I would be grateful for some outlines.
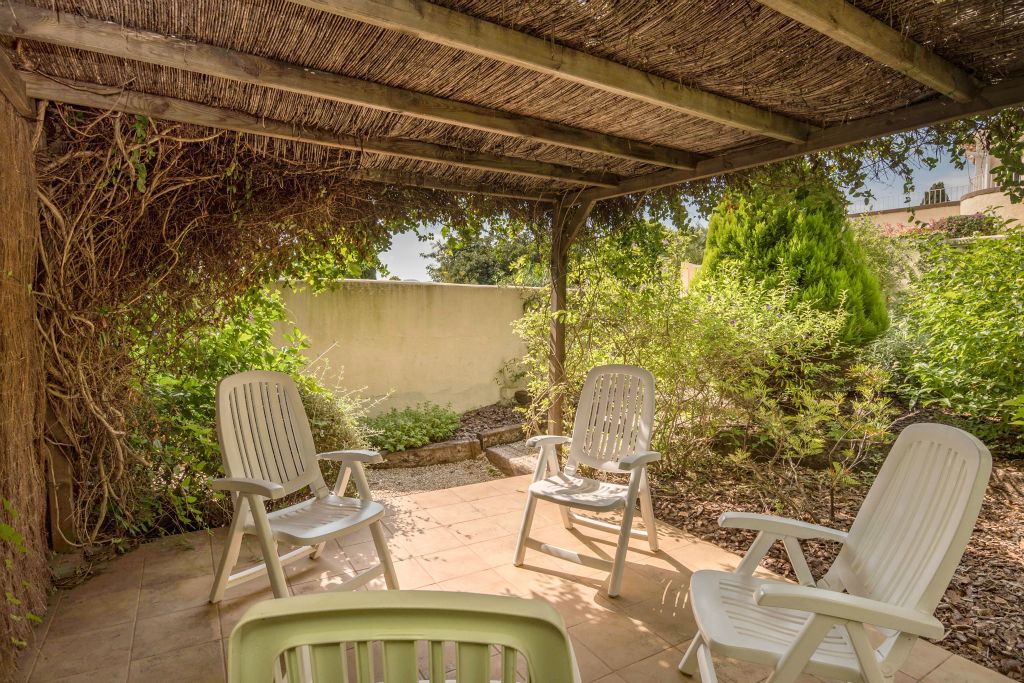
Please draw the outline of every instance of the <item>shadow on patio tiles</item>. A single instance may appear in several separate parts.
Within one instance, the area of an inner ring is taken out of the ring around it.
[[[689,576],[698,569],[732,569],[738,557],[666,525],[659,525],[661,551],[652,554],[645,540],[632,539],[620,598],[606,597],[607,571],[580,566],[528,548],[523,567],[512,567],[511,560],[529,479],[520,477],[398,498],[387,502],[386,533],[400,583],[406,589],[482,592],[547,600],[562,614],[574,643],[584,681],[643,683],[647,681],[686,681],[675,668],[696,628],[688,603]],[[249,606],[272,597],[265,575],[228,590],[218,606],[206,602],[227,534],[222,529],[159,539],[114,562],[99,575],[75,589],[57,593],[19,674],[33,681],[224,681],[227,637]],[[295,595],[330,590],[377,561],[369,531],[363,530],[328,545],[320,560],[303,559],[286,568],[286,578]],[[563,529],[557,507],[541,503],[537,510],[532,536],[537,540],[610,561],[614,551],[615,535],[587,528]],[[923,680],[934,683],[957,680],[1000,681],[1008,680],[922,641],[897,682]],[[719,672],[722,683],[763,680],[769,672],[745,663],[722,660]],[[259,561],[258,543],[246,542],[239,561],[250,565]],[[379,577],[365,586],[369,591],[384,588]]]

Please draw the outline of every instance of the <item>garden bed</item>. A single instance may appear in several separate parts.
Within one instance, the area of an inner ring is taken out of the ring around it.
[[[462,413],[459,426],[451,439],[418,447],[392,452],[383,452],[384,462],[373,466],[378,469],[406,468],[456,463],[477,458],[488,448],[521,440],[524,435],[521,414],[512,408],[496,404]]]
[[[985,501],[968,548],[936,614],[948,631],[940,646],[1016,680],[1024,680],[1024,569],[1024,464],[996,462]],[[828,490],[804,489],[782,485],[771,488],[764,486],[765,479],[786,480],[784,472],[773,478],[769,465],[761,464],[760,484],[749,472],[723,465],[703,469],[699,476],[684,480],[656,477],[654,497],[658,517],[718,546],[743,554],[754,538],[753,532],[719,529],[717,519],[722,512],[733,510],[774,513],[779,506],[805,510],[804,520],[848,530],[868,488],[862,485],[846,488],[836,500],[836,522],[828,520]],[[824,542],[803,543],[811,569],[818,578],[828,568],[839,546]],[[778,544],[764,563],[771,570],[793,576]]]

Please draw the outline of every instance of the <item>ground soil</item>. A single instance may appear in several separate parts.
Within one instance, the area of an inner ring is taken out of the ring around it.
[[[474,437],[480,432],[494,428],[523,423],[523,414],[513,407],[500,404],[494,404],[462,413],[459,429],[452,438],[456,439]]]
[[[1024,462],[996,462],[988,492],[970,544],[936,614],[948,630],[940,646],[1017,680],[1024,681]],[[736,510],[791,515],[844,530],[849,528],[868,486],[852,486],[837,497],[835,520],[829,518],[828,490],[803,489],[776,483],[786,480],[781,471],[776,478],[763,472],[770,465],[757,465],[763,470],[756,480],[750,471],[722,465],[703,469],[700,476],[655,477],[655,498],[658,517],[717,545],[742,554],[753,539],[753,533],[718,528],[717,519],[722,512]],[[835,544],[811,542],[804,545],[812,570],[818,578],[828,568],[838,549]],[[788,563],[778,547],[764,563],[770,569],[792,576]],[[767,481],[777,482],[772,486],[764,486]]]

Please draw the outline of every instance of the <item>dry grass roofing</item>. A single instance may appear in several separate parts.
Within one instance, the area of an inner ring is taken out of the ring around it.
[[[13,65],[22,72],[28,96],[249,133],[255,144],[284,160],[328,165],[354,180],[478,192],[545,201],[567,193],[574,198],[602,199],[750,166],[1024,101],[1024,2],[1017,0],[825,0],[632,0],[446,0],[433,4],[410,0],[6,0],[0,7],[0,27]]]

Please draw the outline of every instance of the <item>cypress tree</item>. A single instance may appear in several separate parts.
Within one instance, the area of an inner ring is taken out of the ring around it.
[[[777,285],[787,276],[796,287],[795,300],[808,302],[822,310],[846,309],[848,316],[843,338],[850,343],[863,343],[877,336],[888,327],[888,319],[884,296],[878,278],[872,273],[848,223],[844,204],[835,192],[820,187],[788,193],[753,192],[743,196],[729,195],[717,207],[710,218],[702,272],[711,274],[724,267],[731,267],[770,286]]]

